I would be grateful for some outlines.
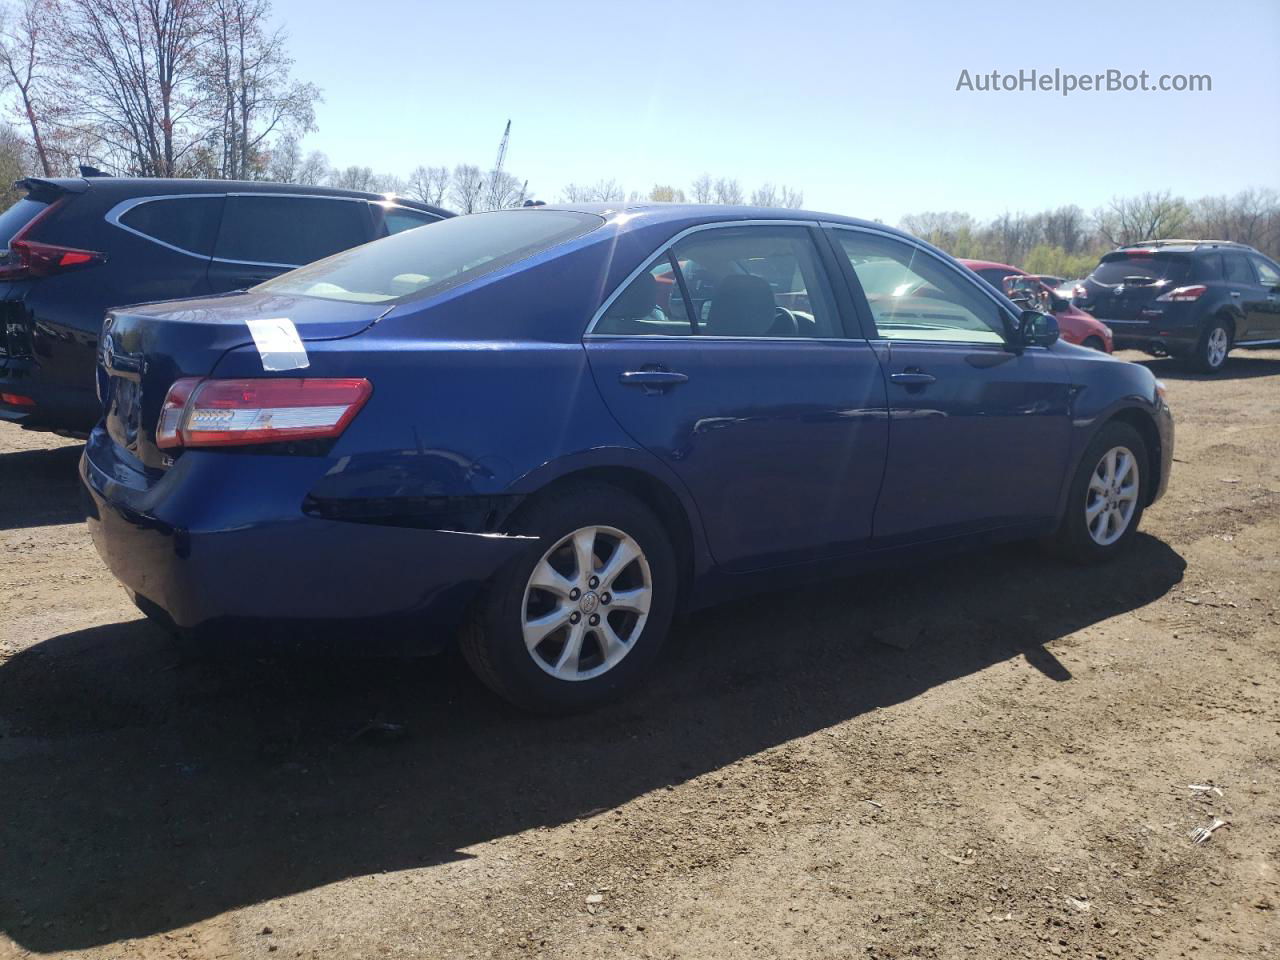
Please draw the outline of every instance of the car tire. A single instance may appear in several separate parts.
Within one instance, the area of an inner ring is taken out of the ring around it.
[[[462,654],[481,681],[498,695],[521,708],[542,713],[567,713],[587,709],[617,698],[646,674],[663,644],[672,619],[678,588],[678,567],[667,531],[649,508],[625,491],[605,484],[577,484],[558,488],[527,503],[513,520],[511,533],[537,536],[528,551],[497,574],[485,587],[460,638]],[[590,559],[582,569],[583,544],[589,543]],[[612,570],[613,560],[626,565]]]
[[[1090,336],[1085,339],[1081,345],[1088,348],[1101,352],[1106,352],[1105,343],[1101,338],[1094,336]]]
[[[1190,367],[1198,372],[1212,374],[1219,372],[1225,364],[1229,352],[1233,344],[1233,326],[1230,321],[1216,316],[1207,323],[1191,354],[1187,358]]]
[[[1128,423],[1112,421],[1104,425],[1088,446],[1071,481],[1066,507],[1054,540],[1056,551],[1067,559],[1080,563],[1096,563],[1110,560],[1125,550],[1136,535],[1149,494],[1151,479],[1149,454],[1141,434]],[[1136,472],[1136,482],[1129,483],[1131,470]]]

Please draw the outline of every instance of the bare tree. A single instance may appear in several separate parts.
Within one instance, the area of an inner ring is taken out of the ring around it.
[[[591,185],[580,185],[572,182],[561,189],[561,202],[577,203],[600,202],[616,202],[624,200],[626,196],[626,190],[614,179],[601,180]]]
[[[19,198],[21,192],[13,188],[12,184],[28,173],[33,158],[30,146],[17,129],[6,123],[0,123],[0,203],[6,208]]]
[[[368,166],[351,165],[341,169],[335,169],[331,171],[328,180],[330,186],[344,189],[367,191],[373,191],[377,183],[377,177],[372,168]]]
[[[48,60],[48,36],[55,10],[53,0],[24,0],[0,34],[0,84],[13,86],[16,90],[20,107],[30,130],[33,144],[42,172],[45,176],[52,176],[54,171],[49,152],[46,148],[43,130],[47,106],[43,88]]]
[[[742,204],[744,198],[740,184],[736,179],[726,178],[718,178],[714,185],[714,198],[716,203],[721,204],[735,205]]]
[[[448,191],[448,196],[458,211],[465,214],[473,213],[480,209],[481,198],[486,184],[485,177],[477,165],[460,164],[454,167]]]
[[[760,187],[752,192],[750,200],[751,205],[762,207],[776,207],[780,205],[778,193],[773,184],[767,182]]]
[[[443,204],[449,184],[449,170],[443,166],[424,166],[420,165],[410,173],[406,190],[408,195],[428,204],[439,206]]]
[[[219,126],[216,137],[221,149],[217,175],[231,179],[252,179],[265,172],[265,144],[270,137],[282,132],[305,133],[314,129],[314,105],[321,97],[314,84],[294,82],[289,75],[292,61],[285,52],[286,36],[283,29],[269,30],[270,0],[199,0],[211,5],[211,15],[207,20],[210,37],[200,58],[212,105],[218,104]]]
[[[691,190],[691,194],[694,202],[702,204],[711,203],[714,195],[714,182],[709,174],[704,173],[693,182]]]
[[[802,207],[804,202],[804,196],[803,191],[797,190],[787,186],[781,187],[778,206],[791,209],[797,209]]]
[[[283,183],[295,183],[303,163],[301,145],[297,137],[291,134],[285,134],[278,138],[270,151],[267,168],[267,173],[270,180]]]
[[[1042,214],[1042,230],[1044,243],[1058,247],[1068,254],[1073,254],[1081,250],[1087,241],[1086,219],[1082,209],[1074,205],[1067,205]]]
[[[1172,238],[1183,231],[1190,221],[1190,212],[1182,199],[1164,191],[1128,198],[1113,198],[1107,206],[1095,212],[1094,217],[1098,231],[1110,245],[1119,246],[1149,240]]]
[[[518,206],[525,200],[525,181],[507,171],[491,171],[487,177],[483,199],[485,209],[501,209]]]
[[[79,122],[96,131],[106,149],[118,153],[131,172],[146,176],[171,176],[185,174],[195,163],[198,150],[208,138],[208,91],[204,76],[204,49],[209,41],[212,9],[206,0],[62,0],[61,16],[54,30],[52,54],[61,75],[70,79],[72,86],[63,102]]]
[[[330,171],[328,158],[323,152],[316,150],[311,150],[300,165],[294,182],[305,185],[319,185],[328,179]]]

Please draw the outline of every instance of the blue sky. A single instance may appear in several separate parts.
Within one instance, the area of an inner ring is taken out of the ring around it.
[[[1166,188],[1189,197],[1259,186],[1280,187],[1280,2],[1273,0],[1018,3],[738,1],[683,0],[619,5],[562,0],[527,3],[456,3],[368,0],[331,17],[309,0],[275,0],[275,15],[288,28],[297,77],[320,84],[325,98],[305,147],[322,149],[335,165],[359,164],[403,176],[417,164],[492,163],[504,121],[513,120],[507,168],[528,180],[533,195],[553,201],[564,184],[611,178],[642,192],[658,181],[685,187],[702,172],[738,178],[747,190],[766,180],[802,188],[807,207],[895,222],[907,212],[958,209],[983,217],[1077,202],[1089,211],[1110,197]],[[1083,74],[1105,71],[1211,74],[1212,93],[976,93],[955,91],[960,73],[1055,69]]]

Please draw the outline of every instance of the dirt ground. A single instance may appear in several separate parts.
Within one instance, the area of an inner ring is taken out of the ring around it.
[[[186,660],[137,613],[100,563],[78,518],[77,443],[0,426],[0,957],[53,954],[98,957],[954,958],[1210,958],[1280,956],[1280,352],[1239,355],[1213,380],[1187,375],[1168,361],[1146,361],[1168,383],[1179,430],[1172,485],[1128,557],[1103,570],[1065,567],[1022,545],[904,572],[825,585],[701,613],[679,629],[653,682],[623,704],[583,717],[547,721],[515,713],[482,690],[455,656],[423,660],[244,658],[214,663]],[[1187,834],[1217,816],[1229,822],[1199,846]]]

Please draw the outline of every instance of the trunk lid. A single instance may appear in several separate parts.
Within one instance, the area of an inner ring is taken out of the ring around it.
[[[1108,253],[1084,282],[1085,295],[1076,299],[1076,305],[1102,320],[1136,320],[1144,308],[1159,296],[1184,283],[1189,273],[1190,259],[1186,254],[1143,250],[1133,250]]]
[[[385,305],[337,302],[309,297],[247,292],[197,299],[118,308],[108,312],[99,346],[98,389],[103,406],[105,428],[115,444],[138,460],[143,467],[160,469],[168,465],[168,457],[153,444],[161,407],[170,386],[179,378],[209,375],[227,350],[257,343],[265,375],[306,376],[306,342],[340,339],[357,334],[374,324],[387,309]],[[303,346],[300,353],[289,349],[287,341],[294,331]],[[263,324],[267,320],[288,322]]]

